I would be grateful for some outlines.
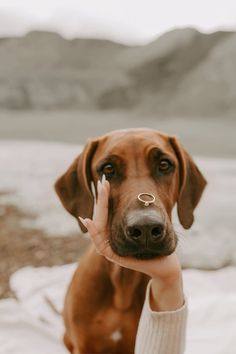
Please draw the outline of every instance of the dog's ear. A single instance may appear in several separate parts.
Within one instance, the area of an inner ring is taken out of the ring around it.
[[[87,142],[83,151],[75,160],[65,173],[56,181],[55,185],[55,189],[63,205],[67,211],[71,214],[78,220],[80,227],[83,232],[87,231],[86,229],[78,219],[78,215],[84,218],[88,217],[91,218],[93,213],[94,199],[91,188],[92,177],[91,172],[91,164],[92,158],[95,152],[98,145],[98,140],[92,140]]]
[[[187,152],[183,148],[176,137],[170,137],[170,142],[174,150],[179,162],[179,192],[178,196],[177,205],[178,216],[181,223],[184,228],[188,229],[192,226],[194,219],[193,213],[200,199],[205,187],[207,183],[201,172],[199,170],[195,163]]]

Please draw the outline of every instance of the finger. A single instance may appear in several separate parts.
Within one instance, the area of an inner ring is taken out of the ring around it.
[[[84,226],[85,227],[87,228],[86,222],[85,219],[84,219],[80,216],[78,216],[78,218]]]
[[[104,173],[102,176],[102,180],[101,181],[102,185],[104,185],[104,183],[106,180],[106,175]]]
[[[105,241],[106,239],[105,232],[101,230],[98,230],[98,229],[94,221],[88,218],[84,219],[80,217],[79,217],[84,226],[86,227],[88,232],[93,240],[96,246],[98,246],[100,243]]]
[[[85,219],[79,217],[84,226],[86,227],[95,245],[97,251],[108,259],[115,262],[116,261],[120,258],[119,256],[115,254],[111,248],[109,240],[105,235],[107,233],[98,231],[98,230],[93,220],[87,218]]]
[[[108,194],[109,197],[110,191],[110,185],[109,181],[106,180],[104,184],[104,186]]]
[[[100,217],[100,216],[104,216],[104,210],[107,211],[106,209],[108,208],[108,204],[110,189],[110,185],[108,181],[106,179],[105,175],[102,176],[102,180],[101,183],[98,179],[97,186],[98,197],[97,199],[96,208],[95,219],[97,220],[101,220]]]
[[[95,245],[97,252],[104,256],[111,256],[113,252],[110,246],[110,244],[109,240],[106,236],[106,232],[102,232],[99,230],[97,228],[93,220],[87,219],[85,219],[84,222],[85,223],[89,233]]]
[[[102,195],[103,196],[107,196],[108,194],[108,190],[106,182],[104,183],[103,181],[103,183],[99,181],[98,180],[97,185],[98,196]],[[103,200],[101,197],[99,202],[100,204]]]
[[[110,184],[108,180],[106,178],[105,174],[103,174],[101,183],[102,185],[105,189],[109,196],[110,188]]]
[[[96,224],[98,229],[103,229],[106,227],[108,218],[108,207],[109,193],[108,188],[104,186],[99,182],[98,183],[98,195],[97,202],[95,210],[95,214],[94,218],[95,224]]]

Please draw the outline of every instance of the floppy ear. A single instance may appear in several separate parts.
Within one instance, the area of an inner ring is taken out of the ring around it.
[[[194,219],[193,213],[200,199],[205,187],[207,183],[205,179],[194,162],[190,156],[183,148],[176,137],[170,137],[170,141],[173,148],[175,152],[179,162],[179,193],[177,202],[177,206],[178,216],[181,223],[184,228],[188,229],[192,226]]]
[[[56,181],[55,185],[55,189],[62,203],[66,210],[70,213],[78,220],[80,227],[83,232],[87,231],[86,229],[78,219],[78,215],[84,218],[88,217],[91,218],[93,213],[94,198],[92,193],[91,186],[92,177],[91,172],[91,164],[92,158],[98,145],[98,140],[94,141],[89,141],[82,152],[75,160],[65,173]]]

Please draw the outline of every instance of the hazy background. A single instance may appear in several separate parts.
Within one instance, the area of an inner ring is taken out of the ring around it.
[[[20,36],[34,29],[48,30],[55,31],[68,38],[82,37],[91,38],[101,38],[128,44],[140,44],[147,43],[161,34],[174,28],[179,27],[193,27],[198,28],[205,32],[211,32],[220,28],[235,28],[236,17],[234,0],[219,0],[216,2],[200,0],[198,2],[185,0],[180,0],[176,2],[169,0],[164,1],[146,0],[141,0],[137,1],[133,0],[122,1],[116,0],[85,0],[80,1],[74,0],[9,0],[7,1],[1,1],[0,6],[1,19],[0,24],[0,33],[4,36]]]
[[[0,105],[0,138],[49,140],[78,143],[84,143],[85,139],[115,128],[134,126],[147,126],[178,134],[192,153],[217,156],[234,156],[236,148],[234,142],[236,99],[236,73],[235,69],[236,53],[236,6],[234,0],[218,1],[213,5],[212,1],[177,1],[128,1],[124,2],[103,0],[99,1],[41,1],[14,0],[0,3]]]
[[[184,267],[214,269],[236,263],[235,211],[236,185],[236,141],[235,137],[236,127],[236,2],[228,0],[214,2],[210,1],[110,1],[48,1],[9,0],[0,3],[0,161],[1,168],[0,183],[0,269],[4,270],[5,280],[0,287],[0,296],[8,296],[12,294],[8,283],[9,275],[23,265],[45,265],[62,264],[75,261],[88,242],[78,235],[78,228],[75,221],[62,208],[53,190],[53,182],[68,166],[81,149],[87,138],[118,128],[146,126],[179,136],[186,149],[194,156],[209,183],[207,190],[196,214],[196,224],[186,235],[179,225],[181,261]]]

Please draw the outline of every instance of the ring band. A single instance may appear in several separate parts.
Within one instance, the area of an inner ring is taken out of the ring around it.
[[[137,198],[138,198],[138,200],[142,202],[142,204],[143,202],[145,206],[149,206],[151,204],[155,202],[155,196],[153,194],[149,193],[140,193]],[[147,196],[153,198],[150,201],[142,199],[143,196]]]

